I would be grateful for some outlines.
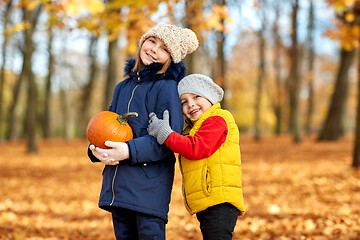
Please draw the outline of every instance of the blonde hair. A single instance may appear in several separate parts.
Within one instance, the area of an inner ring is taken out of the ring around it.
[[[132,70],[133,71],[138,71],[142,69],[145,66],[140,57],[140,53],[142,46],[144,42],[144,40],[141,45],[139,47],[136,54],[136,61],[134,66]],[[162,74],[166,72],[170,65],[172,61],[171,54],[169,58],[165,63],[164,63],[162,68],[156,73],[158,74]]]

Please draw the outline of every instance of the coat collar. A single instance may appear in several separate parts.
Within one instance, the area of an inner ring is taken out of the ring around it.
[[[140,71],[132,71],[132,70],[135,65],[135,59],[128,59],[124,69],[125,76],[129,76],[132,80],[137,82],[150,81],[164,80],[164,79],[177,81],[176,82],[178,83],[184,76],[185,78],[186,70],[185,66],[183,62],[176,63],[172,62],[171,63],[168,69],[165,73],[161,74],[157,74],[158,71],[162,68],[162,64],[158,63],[153,63],[149,65],[144,66]]]

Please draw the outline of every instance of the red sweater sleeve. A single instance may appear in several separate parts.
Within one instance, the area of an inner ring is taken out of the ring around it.
[[[194,136],[184,136],[176,132],[171,133],[165,142],[166,145],[173,151],[181,155],[190,160],[197,160],[205,158],[210,156],[217,151],[221,145],[225,142],[228,131],[226,121],[222,117],[218,116],[212,116],[205,120],[198,131],[196,132]]]

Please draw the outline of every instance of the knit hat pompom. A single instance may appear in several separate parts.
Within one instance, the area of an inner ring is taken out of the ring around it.
[[[198,41],[196,34],[191,30],[187,28],[183,29],[184,34],[186,34],[188,41],[187,55],[188,54],[190,54],[196,50],[199,44]]]
[[[178,86],[178,90],[179,96],[180,96],[185,93],[190,93],[198,95],[207,99],[213,104],[215,104],[222,101],[224,93],[223,89],[219,86],[213,82],[211,78],[201,74],[192,74],[185,77],[179,82]]]
[[[176,63],[180,62],[186,55],[191,53],[196,50],[199,44],[195,33],[191,30],[186,28],[181,28],[174,25],[156,25],[148,30],[140,39],[139,46],[141,46],[146,39],[150,37],[156,37],[162,40],[167,48],[171,56],[173,61]]]

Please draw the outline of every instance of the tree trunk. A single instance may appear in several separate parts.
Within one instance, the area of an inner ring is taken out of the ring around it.
[[[273,30],[273,36],[275,40],[274,53],[274,59],[273,64],[275,76],[275,87],[273,97],[273,105],[274,113],[276,117],[276,124],[275,131],[276,135],[280,135],[281,131],[282,121],[282,101],[283,95],[280,71],[281,73],[280,62],[280,53],[281,43],[278,26],[279,22],[279,16],[280,6],[278,2],[276,2],[275,11],[275,18]]]
[[[25,52],[24,57],[25,67],[24,69],[26,78],[28,81],[28,95],[26,115],[25,124],[25,129],[27,140],[27,149],[29,153],[37,151],[36,139],[37,115],[37,92],[35,80],[35,77],[32,70],[32,57],[34,50],[34,44],[32,38],[34,32],[36,28],[37,21],[41,11],[41,7],[40,6],[32,11],[28,11],[27,9],[23,8],[23,12],[24,22],[28,21],[32,24],[30,28],[24,30],[25,38]]]
[[[197,19],[203,19],[201,18],[203,11],[204,0],[187,0],[189,1],[185,1],[185,11],[186,15],[183,19],[183,23],[186,28],[189,28],[193,30],[198,37],[199,35],[199,31],[198,33],[199,26],[202,22],[197,21],[193,21]],[[196,56],[197,51],[195,51],[195,52],[186,56],[184,60],[186,66],[187,72],[187,74],[191,74],[196,72],[195,68]]]
[[[80,129],[80,137],[86,137],[86,133],[87,125],[90,119],[89,113],[94,85],[97,74],[96,52],[97,37],[93,36],[91,36],[88,53],[89,58],[90,62],[90,66],[89,70],[88,81],[84,88],[83,87],[82,95],[80,111],[80,119],[79,123]]]
[[[48,50],[49,57],[48,60],[49,63],[48,68],[48,73],[46,81],[45,95],[44,104],[44,109],[42,126],[43,132],[43,136],[45,139],[50,137],[51,133],[50,124],[51,119],[50,118],[50,110],[52,101],[51,86],[51,81],[54,71],[54,57],[52,53],[53,33],[51,24],[49,24],[48,35],[49,35]]]
[[[297,15],[299,6],[298,5],[298,0],[296,0],[293,6],[292,17],[292,34],[291,32],[292,45],[290,51],[291,66],[290,70],[289,81],[289,97],[290,109],[289,130],[293,133],[295,142],[301,142],[300,135],[300,129],[299,96],[300,80],[298,72],[299,67],[298,60],[297,31]]]
[[[25,80],[25,75],[24,77],[25,69],[25,65],[28,64],[24,61],[23,61],[21,74],[20,74],[19,78],[15,84],[13,90],[13,95],[12,101],[9,107],[8,112],[6,134],[5,136],[7,141],[9,141],[13,139],[14,135],[15,123],[16,125],[15,116],[15,111],[18,105],[20,97],[20,93],[23,83]]]
[[[344,112],[347,94],[348,88],[348,73],[354,58],[355,50],[347,51],[341,48],[341,55],[340,64],[337,75],[334,92],[331,101],[327,116],[325,122],[318,140],[322,141],[323,140],[337,140],[341,135],[341,119]]]
[[[187,75],[195,73],[195,67],[194,69],[196,58],[196,52],[195,52],[191,54],[189,54],[185,57],[184,61],[186,68],[186,73]]]
[[[108,57],[107,76],[105,88],[105,96],[103,105],[103,109],[106,110],[108,109],[112,99],[113,93],[116,83],[118,75],[118,65],[119,59],[118,61],[119,56],[118,55],[118,38],[116,38],[109,42],[108,47]],[[110,5],[117,1],[114,0],[105,0],[106,3]],[[120,13],[121,9],[115,9],[114,7],[111,11],[115,12]]]
[[[258,74],[258,78],[256,90],[255,111],[255,134],[254,138],[257,140],[260,140],[261,136],[260,124],[261,114],[261,105],[262,93],[263,83],[265,75],[265,38],[264,34],[265,30],[265,17],[263,16],[264,18],[262,24],[261,29],[258,34],[259,38],[259,59]]]
[[[217,44],[216,42],[217,48],[216,68],[215,75],[215,82],[224,89],[225,87],[225,81],[224,83],[225,77],[225,62],[224,55],[223,50],[224,52],[224,47],[225,37],[223,32],[218,32],[216,33],[217,37]]]
[[[225,63],[224,50],[225,36],[224,32],[220,31],[215,32],[216,42],[216,46],[217,56],[215,62],[214,77],[213,75],[214,82],[216,82],[219,86],[223,88],[224,92],[226,90],[225,81],[225,70],[226,68]],[[215,0],[215,4],[216,4],[220,6],[226,6],[226,0]],[[223,108],[226,108],[226,103],[225,98],[224,98],[221,103]],[[224,24],[224,20],[222,20],[223,25]]]
[[[109,42],[108,49],[108,60],[109,58],[107,69],[107,76],[105,88],[105,97],[103,107],[104,109],[108,109],[109,105],[111,104],[112,94],[114,90],[116,83],[118,72],[117,73],[118,65],[117,67],[118,59],[118,52],[117,39],[113,40],[114,41]]]
[[[61,101],[60,104],[61,104],[62,120],[62,137],[65,139],[69,139],[71,138],[69,128],[70,130],[70,117],[68,105],[68,97],[67,92],[63,89],[61,89],[59,95],[60,93],[60,97]]]
[[[358,50],[358,72],[357,70],[358,78],[358,87],[357,106],[356,125],[355,137],[354,146],[353,162],[352,166],[356,168],[359,168],[360,166],[360,53]]]
[[[306,129],[307,135],[310,135],[312,131],[311,132],[312,126],[312,120],[314,105],[314,52],[314,39],[313,37],[314,19],[313,2],[310,2],[309,16],[308,35],[308,46],[309,50],[308,61],[308,87],[309,95],[307,112],[306,123]]]
[[[4,41],[3,40],[2,51],[2,65],[0,75],[0,142],[3,138],[3,122],[4,116],[3,112],[4,106],[3,95],[5,83],[5,68],[7,60],[6,55],[6,49],[8,44],[9,38],[9,37],[6,33],[3,37]],[[3,29],[6,29],[9,21],[9,17],[11,9],[12,4],[12,0],[10,0],[7,4],[6,8],[4,12],[3,23]]]

